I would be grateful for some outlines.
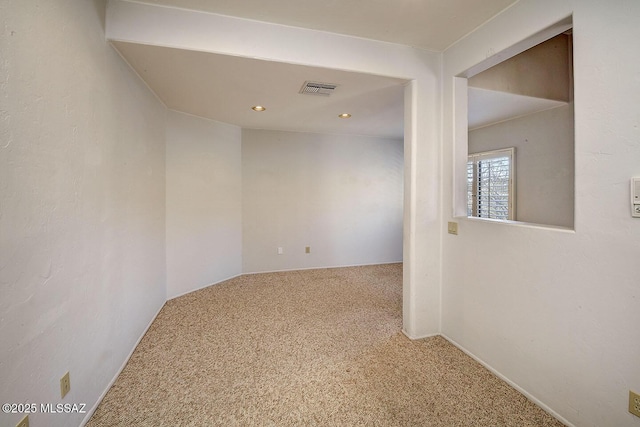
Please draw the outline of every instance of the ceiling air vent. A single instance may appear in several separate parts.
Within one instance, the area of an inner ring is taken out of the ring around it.
[[[334,84],[317,82],[306,81],[303,85],[299,93],[304,94],[318,95],[327,96],[331,95],[338,85]]]

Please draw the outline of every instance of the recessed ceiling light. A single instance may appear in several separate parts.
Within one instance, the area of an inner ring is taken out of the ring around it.
[[[266,109],[266,107],[259,105],[257,105],[252,107],[252,110],[259,112],[265,111]]]
[[[343,114],[339,114],[338,117],[341,118],[346,119],[351,117],[351,114],[347,113],[341,113]]]

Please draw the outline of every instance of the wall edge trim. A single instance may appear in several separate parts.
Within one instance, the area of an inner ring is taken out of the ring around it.
[[[401,331],[406,337],[413,341],[423,339],[435,337],[442,335],[439,333],[433,333],[424,335],[414,336],[410,335],[404,328]]]
[[[522,394],[529,400],[553,417],[568,427],[577,427],[571,423],[554,410],[513,381],[498,371],[485,361],[442,332],[440,335],[449,342],[473,359],[479,363],[499,378]]]
[[[248,272],[244,272],[237,276],[243,275],[247,275],[264,274],[271,273],[288,272],[310,270],[326,269],[341,268],[358,267],[365,266],[384,265],[395,264],[402,264],[404,260],[400,260],[396,261],[378,262],[373,263],[359,264],[344,265],[326,266],[306,267],[300,268],[296,268],[277,270],[271,270]]]
[[[167,297],[167,301],[169,301],[186,295],[206,288],[217,285],[223,282],[239,277],[243,275],[243,273],[239,273],[223,279],[221,279],[215,282],[203,285],[194,289],[183,292],[179,294],[173,296]]]
[[[125,367],[130,359],[143,338],[154,322],[166,303],[166,300],[159,308],[155,314],[154,314],[127,356],[111,380],[107,385],[104,390],[96,401],[96,403],[88,410],[86,415],[80,424],[80,427],[84,427],[92,417],[98,407]]]

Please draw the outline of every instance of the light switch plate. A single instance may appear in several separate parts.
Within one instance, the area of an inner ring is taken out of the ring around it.
[[[640,218],[640,177],[635,177],[631,179],[631,201],[632,217],[636,217]]]
[[[450,234],[457,235],[458,233],[458,223],[456,222],[448,222],[448,233]]]

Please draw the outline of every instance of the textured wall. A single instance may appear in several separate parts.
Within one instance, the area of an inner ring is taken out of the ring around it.
[[[240,274],[242,262],[241,129],[235,126],[170,111],[167,123],[166,176],[166,220],[167,296],[171,298]]]
[[[576,426],[638,426],[640,420],[628,413],[628,389],[640,390],[640,341],[629,326],[640,324],[640,287],[637,273],[640,236],[640,220],[630,216],[629,178],[640,175],[639,80],[640,59],[628,53],[637,51],[640,29],[636,21],[640,13],[640,3],[634,0],[598,1],[522,0],[455,45],[444,53],[444,213],[450,216],[453,199],[451,176],[454,150],[452,77],[573,13],[574,28],[575,128],[575,232],[507,224],[460,218],[458,236],[443,234],[443,266],[442,331],[538,400]]]
[[[242,144],[243,216],[243,272],[270,271],[305,268],[398,262],[402,260],[403,141],[367,137],[252,130],[243,130]],[[284,254],[277,255],[277,247],[283,247]],[[305,246],[311,246],[311,253],[305,254]]]
[[[44,1],[0,1],[0,265],[0,402],[86,403],[88,411],[104,391],[165,299],[164,123],[165,109],[104,40],[103,21],[104,5],[100,2],[68,0]],[[84,414],[37,414],[30,415],[31,426],[67,426],[80,424]],[[71,392],[61,401],[59,379],[70,370]],[[21,417],[15,414],[0,414],[0,425],[14,426]]]

